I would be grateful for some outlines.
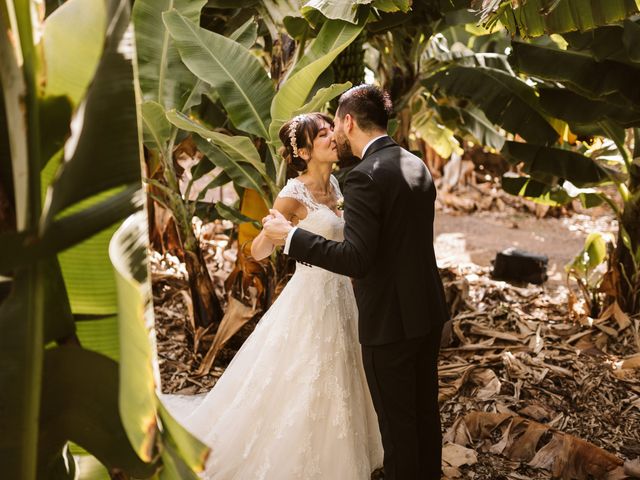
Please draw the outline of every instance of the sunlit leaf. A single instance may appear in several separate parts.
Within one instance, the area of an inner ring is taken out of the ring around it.
[[[168,110],[173,108],[183,111],[197,82],[196,76],[183,64],[175,44],[164,23],[162,17],[163,12],[173,9],[193,22],[199,23],[201,8],[208,2],[204,0],[136,0],[133,5],[132,18],[135,28],[136,44],[139,67],[139,80],[144,100],[155,101]]]
[[[147,224],[146,213],[140,212],[127,219],[114,235],[109,246],[109,257],[113,265],[116,278],[118,298],[118,315],[120,339],[120,366],[119,397],[120,413],[129,441],[140,458],[145,461],[151,461],[157,432],[155,395],[156,375],[153,368],[154,354],[151,344],[153,324],[153,315],[150,286],[147,269],[146,250],[148,239],[146,228]]]
[[[268,126],[270,122],[269,108],[274,94],[274,87],[265,70],[256,57],[242,45],[228,38],[202,28],[173,10],[163,14],[164,21],[180,52],[183,61],[191,71],[214,88],[217,92],[233,124],[239,129],[264,138],[268,138]]]
[[[335,20],[326,22],[307,52],[294,68],[292,73],[281,87],[273,100],[271,107],[271,114],[272,120],[269,130],[271,141],[275,146],[279,145],[278,133],[282,124],[292,117],[294,112],[304,106],[318,77],[331,63],[337,56],[342,51],[359,35],[363,27],[363,23],[355,25],[343,21]]]
[[[118,366],[116,362],[101,355],[84,349],[73,347],[62,347],[46,350],[43,373],[42,404],[40,419],[40,439],[39,447],[40,463],[43,468],[48,464],[47,459],[55,456],[67,441],[72,441],[82,447],[100,460],[109,469],[116,468],[124,470],[139,478],[146,478],[154,472],[155,467],[140,460],[130,445],[118,413]]]
[[[44,23],[43,44],[46,73],[45,96],[67,95],[75,106],[83,97],[95,73],[102,52],[104,35],[107,24],[107,14],[106,3],[102,0],[70,0],[65,2],[48,17]]]
[[[261,228],[261,224],[257,219],[253,219],[242,214],[241,212],[234,208],[224,204],[221,201],[216,204],[216,209],[221,217],[231,221],[237,224],[240,224],[249,222],[253,224],[256,228]]]
[[[559,137],[557,133],[547,120],[540,109],[534,89],[518,78],[504,71],[492,68],[480,67],[467,67],[454,65],[436,73],[422,83],[432,91],[441,91],[451,97],[469,100],[482,110],[490,121],[510,132],[518,134],[528,141],[541,144],[551,144]]]

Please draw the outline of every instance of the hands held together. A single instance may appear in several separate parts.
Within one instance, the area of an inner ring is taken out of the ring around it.
[[[270,241],[276,245],[284,245],[287,236],[293,227],[291,224],[278,210],[270,209],[270,214],[262,219],[263,229],[265,235]]]

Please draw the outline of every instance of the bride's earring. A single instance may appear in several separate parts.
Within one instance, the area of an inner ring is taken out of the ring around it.
[[[309,163],[311,158],[309,153],[307,149],[306,148],[302,148],[298,150],[298,157],[302,159],[308,166]]]

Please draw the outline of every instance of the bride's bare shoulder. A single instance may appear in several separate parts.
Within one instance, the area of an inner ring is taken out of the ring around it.
[[[292,197],[278,196],[273,204],[273,208],[279,211],[290,221],[294,223],[305,218],[308,212],[302,202]]]

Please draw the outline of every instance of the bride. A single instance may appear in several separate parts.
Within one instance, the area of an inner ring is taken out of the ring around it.
[[[377,419],[364,374],[357,332],[357,309],[350,278],[321,269],[297,263],[295,273],[278,298],[262,318],[215,386],[188,416],[178,414],[185,427],[213,449],[202,478],[214,480],[271,480],[314,479],[369,480],[372,471],[381,466],[383,454]],[[344,222],[337,207],[342,197],[337,180],[331,174],[337,155],[331,119],[318,112],[298,116],[283,125],[280,131],[283,158],[301,174],[287,182],[273,206],[293,223],[329,239],[342,240]],[[251,251],[254,258],[261,259],[271,254],[275,247],[262,232],[253,242]]]

